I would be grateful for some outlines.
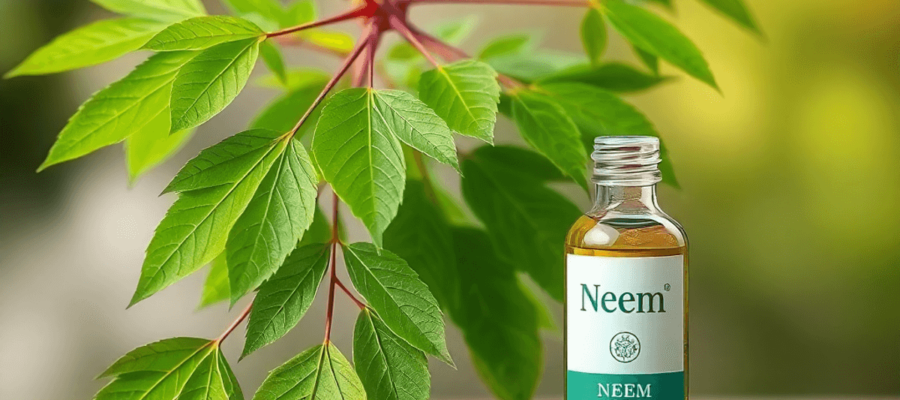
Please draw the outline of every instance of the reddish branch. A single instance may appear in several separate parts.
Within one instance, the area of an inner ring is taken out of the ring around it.
[[[274,32],[269,33],[265,36],[269,38],[285,35],[304,30],[314,28],[361,17],[372,16],[378,7],[376,3],[367,1],[364,5],[357,8],[329,18],[311,22],[293,27],[284,29]]]
[[[252,301],[241,313],[229,326],[215,341],[220,342],[224,341],[236,328],[243,320],[247,318],[250,313],[253,303]]]
[[[389,16],[389,22],[391,27],[396,30],[428,60],[432,64],[437,68],[440,64],[434,58],[420,41],[416,34],[412,32],[405,21],[395,16]]]
[[[450,62],[462,59],[471,58],[466,52],[416,28],[411,27],[412,34],[422,42],[423,42],[428,49],[440,55],[441,57]],[[508,87],[514,88],[523,86],[523,83],[506,75],[498,74],[497,78],[499,82]]]

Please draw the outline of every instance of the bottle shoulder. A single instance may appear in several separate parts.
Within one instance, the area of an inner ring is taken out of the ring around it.
[[[658,250],[662,252],[684,253],[687,246],[687,237],[683,228],[676,220],[658,209],[652,210],[648,209],[636,210],[632,209],[621,210],[613,209],[593,210],[580,217],[569,230],[566,241],[566,246],[570,249],[629,250]]]

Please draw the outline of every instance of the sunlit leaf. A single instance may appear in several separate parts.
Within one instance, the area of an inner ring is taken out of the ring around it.
[[[389,400],[427,400],[430,394],[430,376],[426,357],[422,351],[411,346],[401,338],[395,335],[373,311],[367,308],[361,311],[356,323],[353,342],[353,359],[360,379],[370,399]]]
[[[431,109],[421,101],[408,93],[398,90],[379,90],[373,92],[378,116],[398,139],[426,155],[451,166],[459,170],[456,147],[450,130],[446,123]]]
[[[319,285],[328,266],[331,244],[326,243],[310,245],[298,248],[291,253],[275,275],[261,286],[251,311],[242,358],[256,350],[279,339],[297,324],[313,303]]]
[[[164,28],[167,24],[136,18],[123,18],[102,20],[66,33],[56,38],[50,43],[40,48],[30,55],[19,65],[4,75],[5,78],[26,75],[37,75],[48,74],[71,70],[103,63],[114,59],[140,48],[158,32]]]
[[[381,246],[383,233],[395,215],[403,194],[405,179],[405,167],[400,143],[393,132],[400,129],[386,121],[376,108],[374,91],[362,87],[342,91],[334,95],[323,108],[312,144],[312,151],[326,181],[330,183],[338,195],[350,208],[354,215],[366,225],[376,245]]]
[[[318,345],[301,353],[277,368],[271,371],[252,399],[256,400],[366,400],[366,394],[358,376],[349,362],[331,342],[325,345]]]
[[[294,248],[312,222],[316,207],[317,183],[313,165],[304,147],[295,139],[290,139],[288,144],[259,186],[253,198],[232,229],[226,245],[227,261],[229,272],[232,306],[247,292],[255,288],[275,272]]]
[[[621,0],[610,0],[603,3],[606,17],[613,27],[629,41],[636,46],[667,61],[685,72],[717,89],[718,87],[706,61],[697,47],[675,27],[655,14],[640,7],[626,3]]]
[[[208,149],[187,165],[179,175],[191,177],[180,181],[178,190],[188,190],[181,193],[158,227],[148,247],[137,288],[131,302],[131,306],[199,269],[223,251],[229,231],[252,198],[254,193],[272,165],[284,149],[286,141],[276,139],[282,134],[268,131],[252,130],[237,134]],[[205,160],[215,160],[219,162],[208,168],[202,168]]]
[[[101,377],[114,377],[113,381],[107,385],[95,396],[95,400],[140,400],[144,399],[165,400],[195,399],[200,400],[242,400],[243,396],[236,379],[220,349],[217,341],[193,338],[172,338],[149,344],[131,351],[113,364]]]
[[[190,129],[177,132],[170,134],[169,114],[163,110],[154,119],[128,137],[125,143],[125,151],[129,180],[133,184],[140,176],[169,158],[182,148],[185,143],[192,137],[194,130]]]
[[[189,61],[196,54],[192,52],[175,52],[155,55],[137,67],[130,74],[97,93],[81,106],[62,131],[39,170],[61,162],[80,157],[105,146],[120,142],[129,136],[142,129],[162,114],[168,114],[168,99],[170,95],[173,81],[180,67]],[[156,123],[168,125],[168,115]]]
[[[219,254],[211,263],[207,277],[204,283],[200,302],[197,308],[204,308],[210,305],[218,303],[223,301],[230,300],[230,288],[228,280],[228,275],[227,262],[224,254]]]
[[[175,22],[184,19],[205,15],[206,11],[200,0],[91,0],[95,3],[111,11],[122,14],[152,19],[167,22]]]
[[[251,22],[241,18],[229,16],[204,16],[193,18],[171,25],[154,36],[143,48],[156,51],[191,50],[204,50],[219,44],[253,38],[261,37],[264,33],[261,29]]]
[[[419,98],[445,120],[451,129],[461,134],[478,138],[489,143],[493,143],[493,133],[499,99],[500,87],[496,80],[497,73],[488,65],[478,61],[466,60],[425,72],[421,77],[419,84]]]
[[[229,8],[236,14],[244,16],[251,14],[256,14],[277,26],[284,26],[292,21],[290,17],[278,0],[224,0],[225,5]]]
[[[257,59],[259,46],[259,41],[255,38],[216,45],[202,52],[181,68],[173,84],[171,104],[172,128],[173,132],[198,126],[213,117],[231,103],[244,87]]]
[[[371,243],[355,243],[343,248],[344,259],[352,282],[361,295],[365,297],[369,305],[377,312],[392,331],[415,347],[451,365],[453,362],[446,347],[444,325],[439,305],[427,287],[403,259],[385,249],[380,252]]]

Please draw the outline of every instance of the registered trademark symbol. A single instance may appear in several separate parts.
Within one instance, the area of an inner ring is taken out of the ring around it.
[[[667,284],[664,285],[664,290],[666,291],[670,291],[671,287],[671,285],[667,283]]]

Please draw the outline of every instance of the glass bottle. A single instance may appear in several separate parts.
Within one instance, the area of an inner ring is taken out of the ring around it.
[[[658,138],[637,136],[596,137],[592,158],[594,162],[593,181],[596,185],[594,205],[569,231],[566,241],[565,356],[566,373],[565,398],[569,400],[621,398],[688,399],[688,285],[687,238],[679,223],[663,212],[657,204],[656,185],[661,180]]]

